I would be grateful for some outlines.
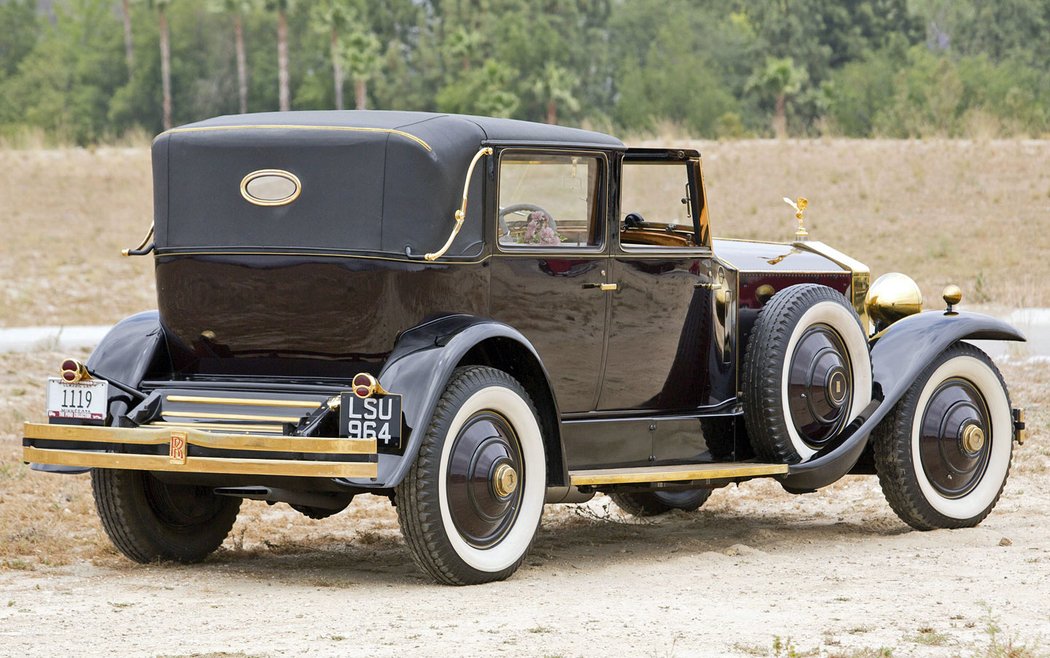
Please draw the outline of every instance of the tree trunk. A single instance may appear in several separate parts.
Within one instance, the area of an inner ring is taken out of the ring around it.
[[[280,111],[290,111],[290,105],[289,82],[288,59],[287,28],[287,18],[286,11],[282,9],[278,11],[277,39],[278,37],[278,67],[279,89],[279,107]]]
[[[361,110],[367,109],[367,80],[363,77],[355,78],[355,105],[356,109]]]
[[[773,128],[777,139],[785,139],[787,135],[786,102],[786,95],[782,93],[776,96],[775,107],[775,114],[773,120]]]
[[[132,28],[130,8],[130,0],[122,0],[124,39],[126,62],[130,79],[134,63],[134,53],[132,35]]]
[[[165,10],[163,5],[158,5],[158,16],[160,39],[161,68],[163,101],[163,126],[166,131],[172,128],[172,102],[170,68],[170,39],[168,23]]]
[[[555,125],[557,124],[557,107],[556,102],[552,99],[550,99],[547,104],[547,112],[546,121],[548,124]]]
[[[344,77],[343,71],[337,31],[332,29],[330,37],[330,45],[334,82],[335,104],[337,110],[344,109],[343,89]]]
[[[238,11],[234,16],[235,43],[236,49],[236,57],[238,80],[239,104],[239,109],[242,114],[247,112],[247,107],[248,87],[246,57],[244,44],[242,15]]]

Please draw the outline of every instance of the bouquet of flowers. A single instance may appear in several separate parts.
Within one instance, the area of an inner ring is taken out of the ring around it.
[[[537,210],[531,212],[528,216],[523,238],[523,244],[558,245],[562,241],[552,225],[553,220],[547,213]]]

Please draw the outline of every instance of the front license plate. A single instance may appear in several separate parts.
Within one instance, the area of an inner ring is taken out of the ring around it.
[[[69,383],[60,378],[54,377],[48,379],[47,394],[47,413],[49,418],[61,418],[104,421],[107,413],[108,399],[108,382],[104,380],[92,380],[75,383]]]
[[[402,430],[401,418],[402,414],[402,400],[400,395],[391,395],[375,396],[362,399],[351,393],[343,393],[342,398],[343,412],[340,416],[341,434],[353,439],[368,439],[375,438],[379,447],[400,449]]]

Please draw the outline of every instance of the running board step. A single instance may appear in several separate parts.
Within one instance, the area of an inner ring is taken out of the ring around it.
[[[570,471],[570,477],[572,486],[592,486],[596,485],[650,483],[680,481],[718,480],[786,474],[789,466],[782,464],[774,464],[743,462],[730,462],[728,463],[710,463],[630,468],[622,468]]]

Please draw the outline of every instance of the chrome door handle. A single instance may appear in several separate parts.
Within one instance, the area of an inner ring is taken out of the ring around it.
[[[614,283],[585,283],[582,288],[589,289],[598,289],[602,291],[609,292],[618,290],[618,284]]]

